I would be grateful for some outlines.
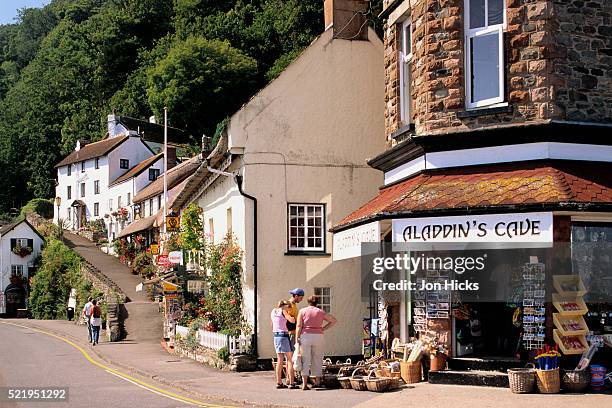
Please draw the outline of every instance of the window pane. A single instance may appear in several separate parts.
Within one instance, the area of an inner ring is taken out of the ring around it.
[[[297,208],[294,206],[290,206],[290,215],[295,216],[297,213]]]
[[[305,221],[305,219],[303,218],[299,218],[297,219],[296,219],[298,227],[299,226],[303,226]]]
[[[315,246],[315,242],[313,238],[309,238],[308,241],[308,245],[309,247],[313,247]]]
[[[304,214],[304,207],[301,206],[297,208],[298,212],[299,217],[300,216],[303,216]]]
[[[322,207],[316,207],[315,214],[315,215],[320,216],[322,215]]]
[[[297,239],[293,238],[290,240],[290,244],[292,247],[296,247],[297,245]]]
[[[315,207],[313,206],[308,206],[307,208],[308,212],[308,216],[313,216],[315,211]]]
[[[470,24],[470,28],[476,28],[485,26],[485,0],[468,0],[469,2]]]
[[[469,39],[471,43],[471,65],[472,79],[471,83],[472,89],[472,102],[498,97],[500,89],[499,76],[500,65],[499,56],[499,40],[498,33],[493,33]]]
[[[322,226],[321,225],[322,218],[318,217],[314,219],[315,223],[314,225],[318,227]]]
[[[488,0],[488,25],[503,24],[503,0]]]
[[[323,244],[322,246],[322,239],[320,238],[316,238],[315,241],[315,246],[319,248],[322,248]]]
[[[408,24],[405,26],[404,33],[403,43],[404,47],[404,53],[407,55],[411,54],[412,51],[411,46],[411,26],[412,25]]]
[[[297,241],[297,246],[301,248],[305,247],[305,240],[303,238],[299,238]]]
[[[310,226],[314,226],[315,225],[315,221],[316,219],[312,217],[309,217],[308,220],[308,224],[306,225]]]

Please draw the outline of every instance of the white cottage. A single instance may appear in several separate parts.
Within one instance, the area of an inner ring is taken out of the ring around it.
[[[40,254],[45,243],[44,239],[38,232],[26,219],[0,226],[0,314],[9,317],[15,317],[18,309],[24,308],[27,295],[27,279],[33,271],[34,261]]]

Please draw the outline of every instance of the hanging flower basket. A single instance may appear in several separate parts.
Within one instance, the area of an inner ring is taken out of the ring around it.
[[[23,247],[18,245],[12,249],[12,252],[20,256],[21,257],[25,257],[31,254],[32,252],[32,248],[27,247]]]

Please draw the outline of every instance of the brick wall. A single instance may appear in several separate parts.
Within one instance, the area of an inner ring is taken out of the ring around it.
[[[417,134],[449,132],[495,125],[553,119],[600,121],[612,121],[612,0],[581,1],[557,0],[506,0],[507,26],[504,39],[506,73],[505,96],[513,111],[468,118],[459,118],[456,113],[465,111],[463,0],[413,0],[412,17],[413,59],[413,118]],[[392,146],[391,134],[401,127],[399,112],[399,75],[398,48],[395,25],[386,24],[385,34],[386,107],[385,112],[387,142]]]

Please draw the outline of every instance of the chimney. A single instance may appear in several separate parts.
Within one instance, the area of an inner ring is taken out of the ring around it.
[[[119,124],[118,118],[113,111],[113,114],[109,114],[107,118],[107,127],[108,137],[109,139],[118,136],[118,130],[117,128]]]
[[[333,27],[333,38],[349,40],[359,40],[368,41],[368,27],[366,14],[369,9],[370,0],[324,0],[324,8],[325,30]]]
[[[168,157],[167,158],[167,162],[168,170],[169,170],[176,166],[177,162],[177,159],[176,148],[177,147],[168,145],[167,150]]]

